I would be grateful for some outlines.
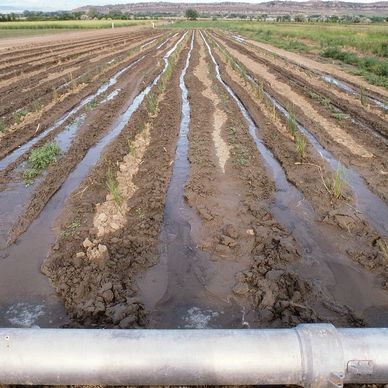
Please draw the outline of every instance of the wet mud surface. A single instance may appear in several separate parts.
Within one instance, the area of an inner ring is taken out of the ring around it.
[[[101,56],[93,59],[96,42],[93,36],[62,47],[54,43],[43,52],[49,62],[67,58],[67,63],[52,62],[52,71],[45,78],[38,67],[18,81],[26,86],[25,102],[69,81],[61,76],[73,72],[75,78],[91,70],[95,77],[87,86],[80,84],[48,107],[46,115],[28,115],[0,137],[0,326],[156,328],[218,328],[291,327],[302,322],[331,322],[338,326],[387,326],[388,318],[387,162],[386,118],[380,106],[361,107],[356,96],[338,94],[323,80],[309,77],[292,63],[282,66],[282,59],[216,33],[157,30],[108,35],[103,41]],[[57,142],[62,153],[28,188],[22,175],[31,151],[51,140]],[[39,66],[38,48],[18,48],[0,67],[5,80],[24,69],[23,55]],[[340,162],[348,175],[341,194],[335,198],[330,189]],[[303,157],[296,148],[297,135],[306,141]],[[290,112],[296,115],[296,134],[289,131]],[[332,112],[346,114],[355,119],[338,122]],[[328,107],[312,96],[312,92],[331,101]],[[113,60],[100,74],[92,69]],[[26,82],[40,79],[44,88]],[[103,54],[110,44],[115,52]],[[80,53],[80,62],[75,63],[74,53]],[[13,115],[3,112],[6,123]],[[369,95],[378,95],[374,87]]]

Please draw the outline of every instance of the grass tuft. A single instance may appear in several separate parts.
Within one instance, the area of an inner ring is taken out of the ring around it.
[[[113,199],[117,206],[121,206],[122,202],[122,197],[119,188],[118,183],[112,168],[113,167],[109,166],[107,172],[107,178],[106,185],[108,189],[110,194],[112,195]]]
[[[295,137],[297,129],[297,123],[295,113],[291,111],[289,114],[287,124],[288,130],[290,131],[291,135]]]
[[[334,198],[338,199],[342,197],[343,196],[343,192],[345,185],[345,171],[343,166],[339,163],[334,177],[332,181],[331,188],[331,192]]]
[[[296,148],[299,155],[302,160],[304,159],[306,150],[306,142],[305,138],[301,135],[296,135]]]

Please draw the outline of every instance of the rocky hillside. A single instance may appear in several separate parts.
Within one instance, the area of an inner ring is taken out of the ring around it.
[[[272,1],[260,3],[243,3],[231,2],[209,3],[189,3],[149,2],[101,6],[87,6],[78,8],[75,10],[87,12],[92,8],[101,13],[107,13],[114,11],[137,14],[156,14],[183,15],[187,8],[193,8],[197,10],[202,14],[213,15],[223,15],[240,14],[251,15],[267,13],[271,15],[290,14],[297,14],[299,13],[309,15],[315,14],[326,15],[371,15],[388,16],[388,1],[384,1],[371,3],[361,3],[338,1],[318,1],[311,1],[302,2],[292,1]]]

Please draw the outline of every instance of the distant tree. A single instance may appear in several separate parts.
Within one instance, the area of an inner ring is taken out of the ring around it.
[[[298,16],[297,14],[294,18],[294,21],[297,22],[305,22],[306,19],[304,15],[300,14]]]
[[[193,9],[187,9],[187,10],[185,14],[186,18],[190,20],[198,20],[196,19],[200,16],[199,15],[197,11]]]

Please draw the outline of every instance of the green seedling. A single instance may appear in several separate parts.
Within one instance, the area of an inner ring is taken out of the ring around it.
[[[78,219],[74,221],[68,226],[66,228],[62,233],[63,236],[65,237],[69,237],[73,236],[80,227],[81,225],[81,223]]]
[[[340,121],[349,119],[350,117],[350,116],[344,113],[340,112],[334,112],[331,114],[331,118],[332,117]]]
[[[288,130],[290,131],[291,135],[295,137],[297,130],[297,123],[295,113],[291,111],[289,114],[287,124]]]
[[[119,188],[118,183],[112,168],[113,167],[109,166],[107,172],[107,176],[106,185],[109,191],[109,192],[112,196],[114,201],[117,206],[121,206],[122,202],[122,197]]]
[[[301,159],[304,159],[306,150],[306,142],[304,137],[300,135],[296,135],[296,148],[299,155]]]
[[[341,198],[343,196],[343,192],[345,185],[345,171],[342,165],[339,163],[337,167],[335,175],[332,182],[331,189],[332,195],[337,199]]]

